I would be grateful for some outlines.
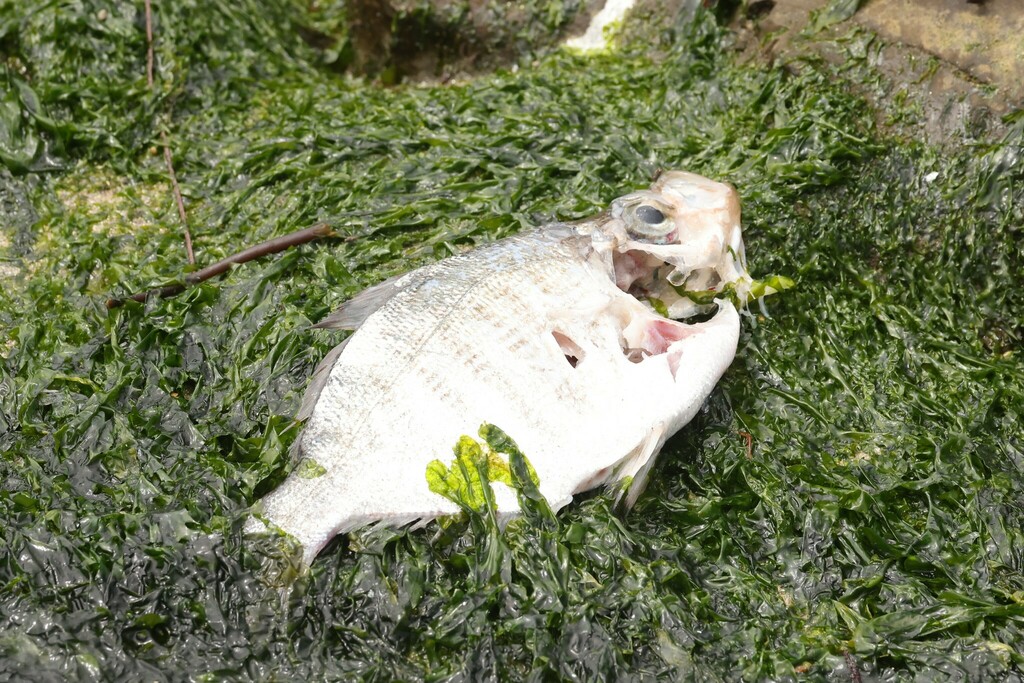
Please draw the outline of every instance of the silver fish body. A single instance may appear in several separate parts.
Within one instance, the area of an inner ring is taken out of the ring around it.
[[[257,506],[249,531],[272,523],[302,542],[307,564],[333,536],[376,521],[403,524],[459,512],[453,503],[429,490],[425,472],[431,460],[451,460],[451,449],[461,435],[474,435],[483,422],[498,425],[516,441],[539,475],[539,489],[554,510],[566,505],[575,493],[632,476],[627,503],[632,505],[663,442],[691,420],[732,360],[739,338],[739,314],[725,298],[702,309],[718,310],[706,321],[687,325],[661,316],[639,298],[656,295],[675,315],[695,313],[703,308],[678,293],[690,283],[720,288],[730,282],[739,291],[746,280],[735,190],[728,186],[679,172],[663,174],[649,190],[617,199],[608,212],[576,224],[553,223],[419,269],[364,291],[320,325],[357,330],[318,367],[299,414],[307,422],[299,439],[300,456],[316,465],[298,468]],[[519,510],[515,493],[502,483],[491,484],[500,513]]]

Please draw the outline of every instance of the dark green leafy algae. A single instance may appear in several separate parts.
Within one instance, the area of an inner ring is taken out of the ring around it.
[[[1007,117],[1002,140],[969,139],[944,152],[875,129],[876,113],[853,94],[860,86],[815,59],[790,68],[738,65],[711,16],[652,27],[620,54],[586,58],[561,53],[464,84],[386,89],[338,74],[334,55],[303,42],[300,28],[338,19],[292,3],[155,3],[156,91],[146,86],[142,5],[85,2],[0,5],[0,207],[0,676],[20,680],[338,679],[459,680],[1021,679],[1024,662],[1024,370],[1021,359],[1024,258],[1024,117]],[[440,530],[371,530],[337,540],[296,580],[291,550],[274,537],[242,537],[246,508],[286,475],[298,401],[314,365],[340,337],[309,326],[358,290],[391,275],[553,218],[580,218],[647,180],[656,168],[682,168],[733,182],[744,200],[747,253],[755,276],[788,275],[797,285],[746,316],[737,359],[701,413],[665,450],[645,496],[625,519],[613,514],[608,494],[587,495],[555,517],[523,489],[527,514],[500,532],[484,513]],[[249,264],[173,298],[107,311],[104,300],[171,281],[186,269],[181,234],[159,146],[163,130],[172,146],[201,265],[273,236],[323,220],[357,241],[316,243]]]

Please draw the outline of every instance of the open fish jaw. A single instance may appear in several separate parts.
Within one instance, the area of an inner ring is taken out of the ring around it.
[[[620,222],[626,234],[620,241],[615,261],[617,284],[641,299],[655,299],[664,305],[670,318],[678,319],[714,310],[710,302],[729,285],[741,303],[746,301],[751,281],[746,271],[739,200],[735,188],[686,172],[667,172],[661,174],[649,190],[630,194],[615,200],[609,211],[611,220]],[[650,220],[663,216],[665,220],[652,225]]]
[[[299,467],[254,509],[257,516],[296,537],[303,544],[307,564],[333,536],[376,521],[400,525],[458,512],[456,505],[429,490],[424,473],[432,459],[447,460],[459,435],[474,434],[484,421],[497,425],[516,440],[538,473],[540,490],[554,510],[568,503],[575,493],[630,477],[633,481],[622,502],[633,504],[664,441],[691,419],[733,359],[739,335],[739,316],[733,304],[719,300],[717,313],[703,323],[687,324],[664,318],[634,296],[637,288],[653,285],[656,270],[667,268],[688,278],[712,272],[720,284],[744,278],[738,208],[733,188],[688,174],[666,173],[647,191],[616,200],[608,212],[574,225],[552,224],[434,264],[369,289],[326,320],[326,327],[358,327],[340,352],[334,351],[316,371],[300,414],[308,419],[299,441],[300,455],[319,467]],[[499,512],[517,512],[516,493],[500,482],[492,484]],[[254,519],[247,528],[258,532],[264,525]]]

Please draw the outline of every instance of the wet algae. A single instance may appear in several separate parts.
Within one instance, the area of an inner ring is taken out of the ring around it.
[[[854,93],[871,86],[869,39],[853,36],[844,72],[814,59],[786,67],[738,65],[726,33],[703,11],[648,31],[619,54],[585,58],[557,52],[463,84],[383,87],[339,74],[332,50],[303,41],[308,28],[337,33],[341,14],[294,3],[155,3],[156,89],[148,89],[142,5],[83,2],[0,6],[0,207],[0,676],[17,680],[261,679],[476,680],[1021,679],[1024,662],[1024,368],[1021,363],[1024,196],[1024,116],[1007,116],[1002,139],[967,138],[942,151],[876,126],[882,117]],[[528,514],[500,533],[484,511],[441,529],[368,531],[335,541],[299,579],[280,539],[242,537],[245,508],[286,475],[293,416],[311,369],[339,337],[309,326],[358,290],[385,277],[546,220],[580,218],[647,180],[657,167],[687,169],[735,183],[743,199],[749,260],[756,275],[784,274],[797,286],[746,316],[737,359],[699,416],[666,449],[647,492],[629,517],[616,517],[607,494],[590,494],[554,518],[523,489]],[[269,237],[324,220],[355,241],[316,243],[250,264],[174,298],[107,311],[105,299],[167,282],[186,269],[180,231],[159,146],[162,130],[173,147],[201,266]]]

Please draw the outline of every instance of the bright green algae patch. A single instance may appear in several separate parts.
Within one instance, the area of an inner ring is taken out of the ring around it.
[[[539,481],[537,473],[512,439],[499,428],[489,424],[483,424],[478,433],[484,440],[483,445],[467,435],[461,436],[454,447],[455,460],[448,467],[440,460],[430,461],[425,474],[426,483],[431,491],[452,501],[467,513],[492,513],[497,510],[490,486],[492,482],[514,487],[520,494],[530,496],[529,491],[536,491]],[[523,477],[517,472],[526,472]]]
[[[382,89],[335,74],[324,56],[301,42],[293,26],[316,21],[297,6],[157,4],[158,94],[145,88],[145,39],[138,7],[85,4],[1,11],[6,156],[0,174],[0,515],[0,672],[34,680],[297,678],[449,679],[806,678],[873,676],[888,679],[1021,676],[1024,638],[1024,374],[1021,351],[1024,118],[1010,119],[1003,141],[967,141],[954,154],[878,134],[870,111],[827,65],[808,61],[797,69],[736,66],[709,17],[648,32],[659,56],[641,50],[587,60],[557,53],[530,67],[457,86]],[[616,518],[606,495],[592,494],[554,516],[527,495],[525,516],[501,531],[481,513],[442,530],[364,532],[330,545],[306,576],[281,593],[290,557],[274,538],[243,538],[245,508],[285,476],[300,395],[315,364],[340,337],[308,326],[359,289],[391,275],[550,218],[580,218],[647,180],[657,167],[687,169],[735,183],[743,199],[747,253],[755,277],[778,272],[797,286],[768,300],[770,317],[746,315],[737,359],[702,412],[665,450],[647,491],[628,518]],[[251,264],[175,298],[107,312],[105,298],[162,283],[183,270],[184,253],[158,141],[167,129],[202,265],[263,239],[323,220],[358,241],[318,243]]]

